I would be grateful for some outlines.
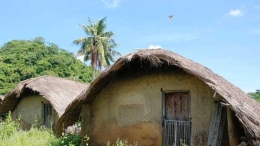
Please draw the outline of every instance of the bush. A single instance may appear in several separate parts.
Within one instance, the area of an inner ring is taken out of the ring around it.
[[[20,126],[20,121],[18,120],[14,121],[11,117],[11,113],[9,112],[6,118],[3,122],[0,123],[0,146],[80,146],[81,144],[81,138],[79,134],[73,133],[64,135],[61,137],[56,137],[51,129],[49,129],[42,127],[32,126],[31,130],[25,131],[19,128]],[[88,140],[88,138],[85,139]]]
[[[75,133],[73,133],[69,135],[64,135],[64,133],[62,137],[58,138],[50,144],[53,146],[81,146],[81,136]]]
[[[0,146],[47,146],[51,144],[51,142],[55,140],[56,138],[54,134],[53,134],[51,130],[43,128],[41,129],[36,128],[32,127],[30,130],[26,131],[24,131],[20,130],[15,132],[8,138],[2,139],[1,143],[0,141]]]
[[[11,116],[11,112],[9,112],[6,118],[3,122],[0,123],[0,140],[3,139],[5,139],[11,136],[11,135],[19,130],[20,123],[19,120],[15,121],[12,120]]]
[[[70,126],[68,126],[65,130],[65,134],[69,135],[70,134],[74,133],[79,135],[81,132],[81,123],[80,122],[76,122],[74,125]]]
[[[63,133],[61,137],[56,137],[51,129],[48,129],[44,127],[37,127],[40,125],[35,125],[29,130],[25,131],[21,129],[20,128],[20,120],[12,120],[10,111],[6,118],[3,122],[0,123],[0,146],[81,146],[82,144],[82,139],[78,132],[79,124],[77,124],[65,133]],[[117,140],[114,145],[109,142],[105,145],[109,146],[137,146],[137,141],[133,144],[128,144],[128,140],[123,140],[117,139]],[[87,141],[90,139],[87,136],[83,138],[86,143],[86,146],[88,146]]]

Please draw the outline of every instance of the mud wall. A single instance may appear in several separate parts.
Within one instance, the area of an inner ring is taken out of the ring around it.
[[[51,103],[40,95],[30,94],[23,96],[22,99],[15,109],[12,113],[12,118],[15,119],[19,118],[20,116],[22,127],[23,129],[27,129],[31,127],[33,125],[31,124],[36,124],[36,120],[39,120],[40,123],[43,124],[43,104],[47,104]],[[56,123],[58,119],[58,115],[54,109],[53,107],[52,109],[52,123],[54,124]]]
[[[115,142],[117,138],[126,139],[131,143],[138,142],[138,145],[145,146],[157,146],[162,145],[162,135],[163,131],[162,124],[162,96],[161,87],[164,91],[171,90],[181,90],[190,91],[191,103],[192,133],[192,142],[194,146],[199,145],[206,145],[208,132],[210,127],[211,117],[215,107],[215,103],[212,97],[214,93],[205,83],[190,74],[184,73],[179,74],[171,73],[157,73],[155,74],[148,74],[137,77],[125,76],[121,76],[114,79],[101,91],[90,106],[89,108],[83,108],[82,112],[83,116],[82,129],[83,133],[90,136],[91,141],[98,144],[104,144],[108,142]],[[88,111],[90,108],[91,114]]]

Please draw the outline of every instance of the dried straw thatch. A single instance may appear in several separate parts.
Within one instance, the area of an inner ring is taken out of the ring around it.
[[[2,101],[4,97],[3,95],[0,95],[0,110],[2,107]]]
[[[260,119],[259,114],[260,108],[260,104],[253,99],[247,94],[237,87],[233,85],[222,77],[214,73],[209,69],[199,64],[181,56],[170,51],[165,50],[161,49],[148,49],[144,50],[141,50],[134,53],[131,53],[121,57],[109,68],[100,74],[96,79],[92,81],[89,88],[83,91],[67,108],[63,116],[59,119],[58,123],[69,123],[73,123],[73,115],[79,114],[79,113],[83,104],[91,103],[97,95],[109,82],[113,78],[122,70],[132,63],[137,61],[140,63],[144,62],[148,62],[151,66],[155,67],[159,67],[163,65],[174,66],[181,68],[188,73],[195,76],[204,82],[219,94],[223,97],[223,102],[230,104],[231,109],[235,112],[236,116],[244,127],[245,132],[248,137],[253,145],[256,145],[256,141],[260,139]],[[61,127],[57,127],[57,129],[60,133]]]
[[[0,103],[1,103],[4,97],[3,95],[0,95]]]
[[[9,111],[13,111],[22,98],[23,93],[27,90],[30,90],[38,93],[48,100],[49,100],[51,104],[54,108],[58,114],[59,117],[63,114],[66,108],[84,89],[88,88],[88,85],[74,81],[57,77],[49,76],[41,76],[39,77],[33,78],[25,80],[19,83],[14,89],[14,90],[5,95],[2,102],[2,106],[0,108],[0,113],[6,113]]]

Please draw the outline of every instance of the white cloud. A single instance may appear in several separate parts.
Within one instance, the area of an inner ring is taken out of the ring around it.
[[[119,8],[119,6],[121,2],[121,0],[102,0],[102,1],[105,5],[107,7],[112,9],[116,9],[118,6]]]
[[[83,62],[84,64],[84,55],[82,55],[78,56],[77,53],[74,53],[75,58]]]
[[[81,61],[84,62],[84,56],[77,56],[76,58]]]
[[[240,12],[242,11],[238,9],[236,10],[230,10],[229,14],[231,15],[229,16],[239,17],[243,16],[242,12]]]
[[[238,17],[242,17],[243,15],[242,11],[238,9],[234,9],[236,10],[230,10],[228,14],[227,12],[224,16]]]
[[[159,45],[155,45],[151,44],[148,48],[149,49],[158,49],[163,48]]]

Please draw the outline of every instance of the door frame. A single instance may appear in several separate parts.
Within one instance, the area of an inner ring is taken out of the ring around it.
[[[191,94],[190,90],[163,90],[161,87],[162,97],[162,128],[163,126],[162,135],[164,140],[164,123],[164,122],[166,118],[166,113],[165,94],[167,93],[171,93],[186,92],[188,93],[188,97],[189,115],[188,122],[189,120],[191,124],[190,127],[191,125],[190,130],[190,145],[192,145],[192,123],[191,108]],[[164,141],[163,139],[162,142],[162,146],[164,146]]]

